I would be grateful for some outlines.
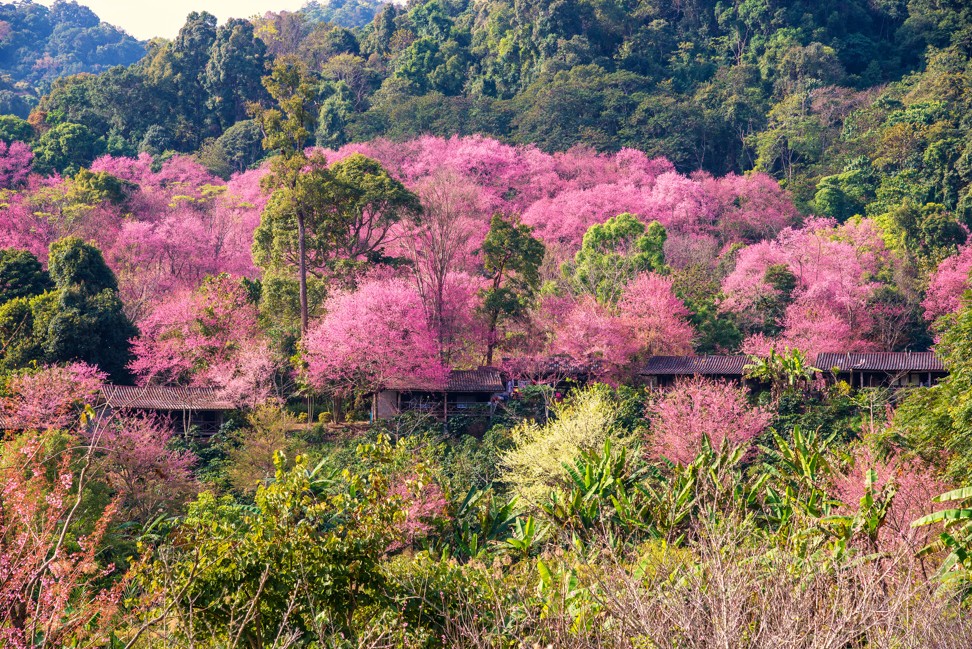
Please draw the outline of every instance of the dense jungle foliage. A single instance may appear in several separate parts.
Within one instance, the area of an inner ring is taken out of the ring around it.
[[[74,3],[0,5],[0,193],[0,648],[162,648],[713,647],[972,647],[972,137],[972,8],[960,0],[413,0],[406,5],[360,0],[321,0],[300,10],[226,21],[195,11],[175,39],[138,44]],[[861,387],[832,367],[814,367],[817,354],[929,351],[945,365],[937,385]],[[217,399],[225,415],[211,438],[183,411],[108,407],[109,383]],[[745,382],[687,377],[661,389],[641,374],[650,356],[746,355]],[[455,371],[499,373],[509,389],[440,413],[435,403]],[[377,394],[413,395],[407,408],[379,417]]]

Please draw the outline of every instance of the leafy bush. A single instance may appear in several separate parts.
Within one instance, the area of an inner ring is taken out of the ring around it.
[[[591,388],[573,394],[557,406],[554,417],[544,424],[529,422],[522,423],[511,431],[512,448],[502,454],[502,465],[506,471],[503,480],[526,504],[535,507],[544,501],[550,490],[560,491],[568,487],[570,479],[563,465],[578,457],[583,451],[603,448],[606,441],[610,440],[619,448],[637,446],[634,438],[618,424],[618,411],[607,390],[600,388]]]

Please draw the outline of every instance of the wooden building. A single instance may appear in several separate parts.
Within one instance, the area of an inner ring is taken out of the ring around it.
[[[926,387],[934,385],[949,373],[934,352],[868,352],[866,353],[822,353],[817,356],[815,366],[826,374],[845,381],[855,388],[866,387]]]
[[[454,370],[450,373],[446,387],[440,388],[400,382],[372,396],[372,419],[388,419],[404,412],[422,412],[444,422],[457,415],[491,415],[500,399],[507,391],[505,380],[500,370],[488,366],[473,370]]]
[[[510,382],[507,388],[512,389],[541,385],[566,391],[575,388],[585,386],[600,376],[602,369],[602,362],[596,359],[578,361],[566,353],[537,358],[533,357],[512,359],[503,358],[503,366]]]
[[[949,373],[934,352],[879,352],[857,353],[820,353],[812,364],[821,371],[825,379],[845,381],[855,388],[868,387],[888,387],[892,388],[923,387],[934,385]],[[701,376],[717,380],[745,382],[745,367],[752,362],[752,358],[745,355],[729,356],[656,356],[649,358],[644,368],[640,373],[649,387],[668,387],[680,379]]]
[[[150,386],[138,387],[106,385],[102,389],[103,407],[110,411],[134,412],[155,415],[171,423],[173,429],[183,434],[193,433],[203,437],[209,437],[218,432],[224,421],[227,413],[237,409],[233,403],[222,397],[219,390],[212,388],[193,388],[162,386]]]
[[[740,382],[744,380],[744,367],[753,361],[748,355],[705,355],[703,356],[651,356],[640,373],[648,386],[653,388],[668,387],[681,379],[696,377],[705,377],[710,379]]]

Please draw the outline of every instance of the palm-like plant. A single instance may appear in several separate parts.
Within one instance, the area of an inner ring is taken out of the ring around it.
[[[764,508],[763,515],[768,526],[784,538],[794,529],[795,517],[818,519],[829,514],[830,510],[837,502],[830,498],[822,486],[832,473],[828,449],[835,435],[825,438],[816,430],[805,432],[796,426],[789,440],[774,432],[775,448],[760,446],[766,458],[764,473],[768,478],[763,503]]]
[[[972,595],[972,487],[965,487],[944,493],[934,498],[934,502],[943,502],[956,503],[958,507],[938,511],[923,517],[913,522],[912,527],[931,525],[941,523],[942,531],[937,542],[923,549],[921,553],[928,553],[940,549],[947,549],[949,554],[938,571],[943,580],[960,584],[967,596]]]
[[[650,526],[650,517],[647,511],[642,483],[648,468],[631,471],[628,463],[625,449],[614,452],[610,440],[606,440],[603,452],[586,451],[571,464],[563,464],[570,481],[570,487],[564,496],[554,491],[540,509],[560,528],[585,537],[596,532],[613,532],[616,527],[628,533],[647,530]]]
[[[481,557],[493,546],[502,545],[510,538],[516,538],[515,528],[520,519],[516,497],[502,504],[495,497],[492,488],[484,490],[472,488],[458,509],[456,516],[456,537],[452,551],[462,557],[475,559]],[[526,536],[521,526],[519,540],[523,541]]]
[[[774,394],[778,395],[784,392],[800,389],[805,389],[816,374],[822,371],[810,364],[808,356],[799,349],[787,349],[782,353],[778,353],[774,347],[766,358],[754,357],[751,362],[744,367],[744,373],[746,378],[769,384]]]

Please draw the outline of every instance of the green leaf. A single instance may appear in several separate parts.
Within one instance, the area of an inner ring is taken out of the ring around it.
[[[932,513],[912,522],[911,527],[917,527],[941,522],[950,523],[961,520],[972,520],[972,509],[953,509]]]
[[[972,486],[968,487],[965,487],[953,490],[937,496],[932,499],[935,502],[941,502],[958,501],[972,499]]]

